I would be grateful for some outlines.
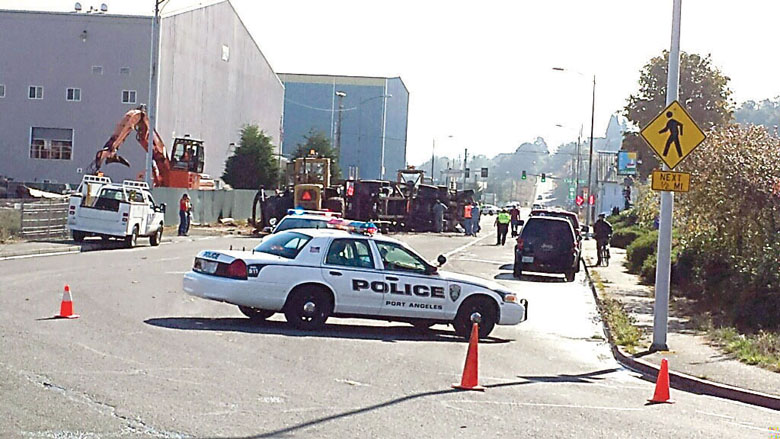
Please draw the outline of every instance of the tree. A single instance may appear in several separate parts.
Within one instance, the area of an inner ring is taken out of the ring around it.
[[[330,140],[323,132],[312,129],[304,138],[306,142],[303,144],[298,144],[296,149],[293,153],[293,158],[310,157],[312,149],[317,157],[331,158],[331,167],[330,171],[332,180],[341,180],[341,171],[336,150],[331,144]]]
[[[728,87],[729,78],[723,75],[720,70],[713,66],[710,55],[703,56],[681,52],[680,64],[679,101],[688,111],[692,117],[705,132],[717,126],[725,125],[732,120],[734,104],[730,97],[732,92]],[[666,90],[669,53],[665,50],[663,55],[652,58],[640,71],[639,91],[629,97],[623,115],[638,128],[644,127],[666,107]],[[646,177],[649,171],[660,166],[654,154],[636,133],[630,133],[625,136],[622,149],[638,153],[642,163],[639,168],[640,176]]]
[[[240,132],[241,137],[240,143],[232,155],[226,161],[222,179],[236,189],[258,189],[262,186],[268,188],[276,186],[279,171],[277,161],[274,157],[274,147],[269,136],[259,129],[257,125],[245,125]]]
[[[734,115],[737,123],[746,124],[762,125],[773,132],[780,122],[780,97],[775,97],[773,100],[767,99],[757,102],[750,100],[743,103],[736,111]]]

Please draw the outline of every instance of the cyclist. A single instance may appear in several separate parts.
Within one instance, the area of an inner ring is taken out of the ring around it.
[[[605,218],[606,214],[602,213],[598,215],[598,220],[593,225],[594,237],[597,244],[597,265],[602,265],[602,254],[611,237],[613,229],[610,223]]]

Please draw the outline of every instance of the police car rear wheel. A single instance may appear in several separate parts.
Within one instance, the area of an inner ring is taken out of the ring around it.
[[[272,316],[276,312],[266,310],[249,307],[243,306],[238,306],[239,310],[246,316],[250,318],[254,322],[262,322]]]
[[[497,320],[497,314],[494,305],[489,298],[477,297],[465,301],[460,307],[453,323],[456,334],[467,339],[470,337],[472,325],[471,316],[475,313],[480,314],[481,318],[479,325],[479,338],[485,338],[492,332]]]
[[[331,302],[327,294],[323,291],[319,289],[309,287],[293,292],[286,305],[284,312],[286,320],[293,326],[299,329],[311,330],[322,327],[330,314],[332,306]]]

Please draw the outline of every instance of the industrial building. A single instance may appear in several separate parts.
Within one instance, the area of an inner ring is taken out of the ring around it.
[[[152,16],[115,15],[98,11],[68,13],[0,10],[0,54],[0,155],[0,175],[19,181],[47,181],[59,183],[77,183],[97,152],[102,147],[126,111],[148,103],[149,88]],[[188,134],[205,142],[205,173],[220,178],[233,143],[238,143],[242,126],[256,123],[280,149],[284,87],[228,0],[163,15],[161,22],[159,93],[157,130],[169,150],[174,137]],[[118,164],[107,165],[103,170],[115,180],[136,178],[144,169],[145,153],[131,134],[119,153],[131,163],[130,169]]]
[[[316,75],[279,73],[279,77],[284,84],[285,90],[283,154],[288,157],[301,145],[306,144],[306,136],[319,131],[330,139],[332,145],[340,150],[339,161],[343,178],[394,179],[396,171],[405,167],[409,93],[401,78]]]

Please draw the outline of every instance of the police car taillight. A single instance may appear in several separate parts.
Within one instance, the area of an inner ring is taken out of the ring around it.
[[[241,259],[237,259],[229,264],[221,263],[220,262],[214,274],[218,276],[228,277],[238,279],[247,279],[247,266],[245,262]]]

